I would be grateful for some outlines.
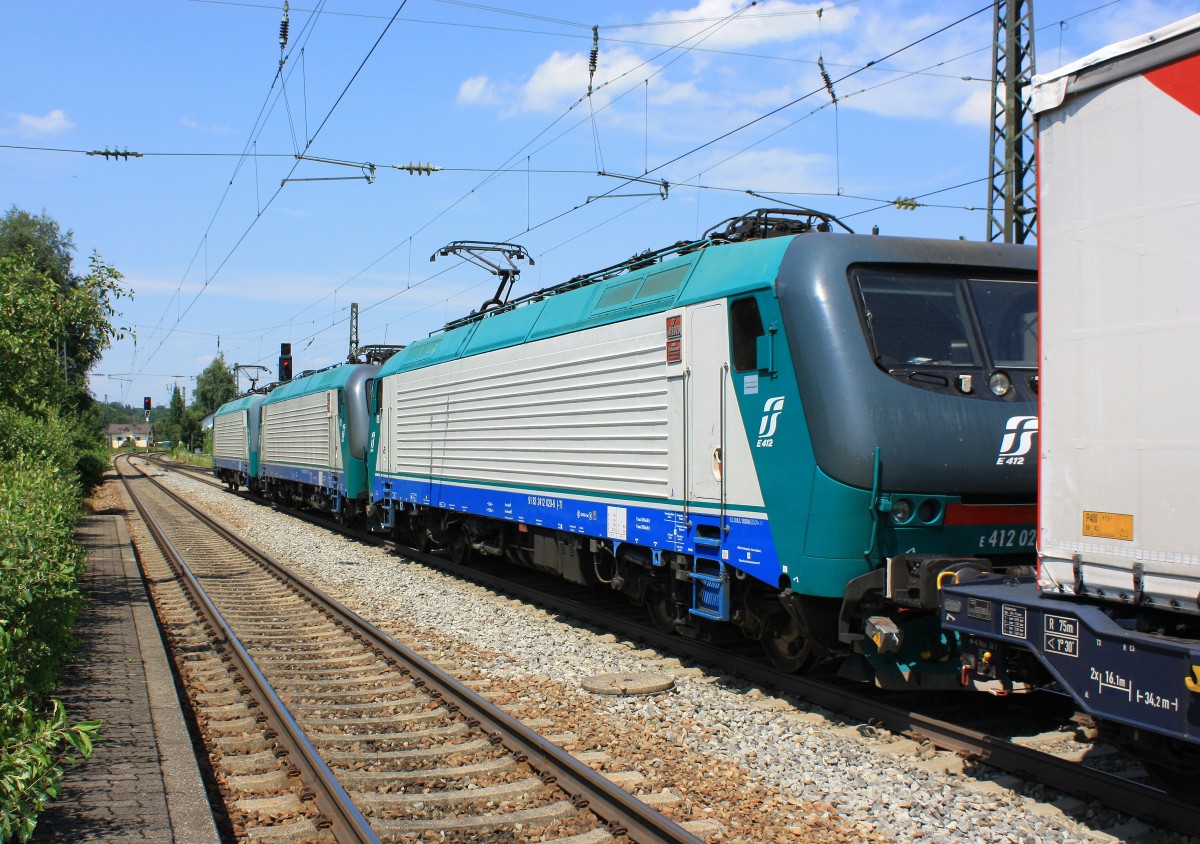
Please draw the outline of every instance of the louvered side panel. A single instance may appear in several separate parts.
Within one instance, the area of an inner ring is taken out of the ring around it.
[[[666,498],[669,494],[668,391],[662,316],[612,325],[469,358],[402,376],[398,380],[392,417],[395,449],[392,459],[396,471],[459,480],[567,488],[615,494]]]
[[[248,460],[248,444],[246,420],[246,410],[233,413],[228,413],[214,418],[213,456],[217,458],[222,458],[244,460]]]
[[[303,396],[263,406],[262,459],[265,463],[277,463],[325,468],[330,467],[331,447],[333,440],[331,418],[331,390],[325,392]]]

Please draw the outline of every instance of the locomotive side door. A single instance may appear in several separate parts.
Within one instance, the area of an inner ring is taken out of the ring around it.
[[[716,302],[695,308],[689,313],[686,334],[688,371],[686,413],[688,499],[693,500],[723,502],[725,468],[725,395],[728,378],[728,348],[726,310],[724,302]]]

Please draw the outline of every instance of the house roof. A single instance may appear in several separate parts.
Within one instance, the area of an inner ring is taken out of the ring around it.
[[[148,435],[151,431],[151,426],[145,423],[130,424],[128,423],[114,423],[107,426],[107,434],[110,436],[141,436]]]

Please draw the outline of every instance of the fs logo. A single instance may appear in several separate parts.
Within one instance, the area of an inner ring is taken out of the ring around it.
[[[783,409],[785,398],[781,396],[768,399],[765,404],[755,447],[773,447],[773,437],[777,428],[778,419]]]
[[[1007,421],[1005,434],[1002,440],[996,465],[1024,465],[1026,456],[1032,451],[1033,439],[1039,428],[1038,416],[1013,416]]]

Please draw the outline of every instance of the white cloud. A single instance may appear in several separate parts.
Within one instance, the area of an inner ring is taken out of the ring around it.
[[[21,135],[28,137],[41,137],[55,135],[75,127],[75,123],[68,118],[62,109],[55,109],[43,116],[24,114],[18,114],[16,132]]]
[[[831,159],[825,154],[799,152],[793,149],[777,147],[744,152],[727,162],[705,169],[703,182],[708,185],[744,190],[751,189],[765,193],[778,192],[803,192],[822,193],[837,190],[830,172]]]
[[[693,38],[692,44],[714,49],[739,49],[772,42],[792,41],[840,32],[850,26],[857,16],[857,9],[825,8],[819,18],[817,13],[821,4],[807,4],[778,0],[762,3],[725,22],[721,22],[746,5],[744,0],[700,0],[696,5],[688,9],[651,15],[651,23],[672,24],[657,27],[671,43],[678,43],[686,38]]]
[[[1114,9],[1103,9],[1093,15],[1071,21],[1067,27],[1076,27],[1083,31],[1094,46],[1114,43],[1144,34],[1195,13],[1194,3],[1160,2],[1153,0],[1133,0]],[[1045,67],[1046,71],[1053,69],[1049,64]]]
[[[507,101],[506,115],[524,112],[555,112],[566,108],[587,94],[589,79],[588,56],[584,53],[565,53],[556,51],[538,65],[524,83],[504,89],[487,80],[480,99],[495,104]],[[672,82],[662,75],[655,75],[656,67],[628,48],[618,47],[602,53],[599,70],[591,80],[593,88],[592,105],[598,110],[609,106],[618,95],[651,76],[649,91],[652,104],[670,105],[692,101],[701,96],[692,81]],[[463,99],[463,89],[470,85],[473,90],[481,87],[477,77],[463,83],[460,93],[460,103]]]
[[[946,25],[950,19],[938,15],[928,14],[903,18],[873,14],[865,15],[846,50],[835,50],[833,60],[839,62],[837,71],[829,67],[842,106],[886,117],[926,120],[952,118],[959,122],[975,122],[981,87],[986,97],[986,83],[962,80],[964,76],[990,78],[987,19],[982,16],[966,25],[957,27],[929,41],[915,45],[884,63],[842,82],[836,81],[852,67],[861,67]],[[965,57],[960,61],[947,61],[955,57]],[[828,51],[825,61],[832,62]]]
[[[179,119],[179,125],[201,132],[221,134],[228,133],[235,131],[229,124],[202,124],[190,116],[186,116]]]
[[[479,75],[465,80],[460,86],[456,100],[459,105],[494,104],[499,100],[499,95],[492,83],[487,76]]]
[[[992,119],[991,111],[992,101],[990,93],[990,84],[984,84],[976,83],[974,88],[953,112],[955,122],[968,125],[987,125]]]
[[[536,68],[530,78],[521,88],[519,109],[523,111],[553,111],[565,106],[586,92],[588,73],[587,57],[583,54],[566,54],[556,51]]]

